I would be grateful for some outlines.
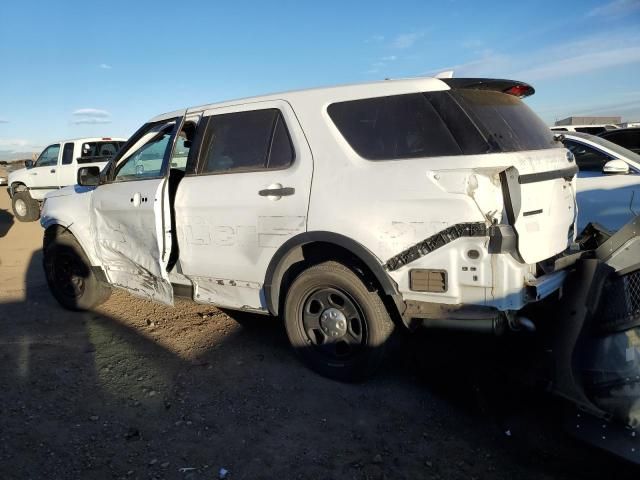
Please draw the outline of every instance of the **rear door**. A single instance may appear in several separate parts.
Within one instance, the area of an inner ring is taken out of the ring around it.
[[[180,265],[182,272],[193,281],[195,301],[214,303],[226,307],[260,309],[265,307],[261,292],[267,267],[275,251],[291,237],[306,230],[313,162],[310,150],[291,106],[283,101],[271,101],[205,111],[201,123],[204,132],[199,152],[199,164],[196,174],[185,176],[177,191],[175,210],[180,246]]]
[[[75,142],[68,142],[64,144],[60,161],[57,171],[57,182],[60,187],[77,184],[77,169],[74,160],[74,156]]]
[[[173,303],[173,294],[166,267],[171,249],[171,225],[169,220],[168,167],[176,134],[182,122],[182,116],[147,124],[139,131],[116,158],[108,175],[108,182],[95,189],[92,196],[92,226],[97,252],[110,282],[139,296],[169,304]]]

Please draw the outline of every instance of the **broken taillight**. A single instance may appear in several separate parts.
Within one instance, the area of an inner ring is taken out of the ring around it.
[[[526,85],[521,84],[519,85],[515,85],[503,91],[506,93],[521,98],[528,96],[534,93],[532,86]]]

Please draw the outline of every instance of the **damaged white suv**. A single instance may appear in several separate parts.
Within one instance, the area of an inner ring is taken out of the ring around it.
[[[188,296],[197,302],[282,316],[292,345],[313,369],[334,379],[364,378],[379,364],[393,328],[418,326],[492,331],[524,324],[516,312],[560,288],[565,272],[553,270],[553,259],[574,240],[576,164],[542,121],[519,99],[534,92],[528,84],[505,80],[420,78],[290,92],[191,108],[154,117],[133,136],[101,174],[94,166],[78,171],[79,184],[48,195],[40,220],[44,228],[44,269],[53,295],[68,309],[90,309],[107,298],[112,286],[171,305],[174,295]]]

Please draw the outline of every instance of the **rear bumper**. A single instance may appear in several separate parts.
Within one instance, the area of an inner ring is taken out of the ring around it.
[[[526,300],[529,302],[539,301],[547,297],[561,288],[567,276],[567,271],[558,271],[552,273],[546,274],[536,278],[526,283]]]

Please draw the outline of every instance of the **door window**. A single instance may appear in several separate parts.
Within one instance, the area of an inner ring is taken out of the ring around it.
[[[183,124],[181,129],[176,138],[170,162],[170,168],[173,170],[179,170],[184,172],[186,170],[190,152],[196,135],[197,127],[197,122],[193,120],[186,120]]]
[[[612,157],[596,149],[580,143],[569,140],[565,140],[564,145],[574,154],[578,167],[580,171],[593,171],[602,172],[604,165],[614,157]]]
[[[175,120],[150,125],[147,131],[142,134],[139,140],[132,145],[120,158],[116,167],[114,181],[125,181],[157,178],[163,175],[163,170],[164,160],[171,143],[172,134],[175,127]]]
[[[48,147],[44,150],[36,162],[35,167],[53,166],[57,165],[58,157],[60,149],[60,144],[56,144]]]
[[[216,115],[209,117],[202,150],[203,165],[201,173],[226,173],[286,168],[294,161],[294,152],[289,134],[282,115],[278,109],[264,109],[258,110]]]
[[[66,143],[63,148],[62,165],[68,165],[72,163],[73,161],[73,157],[74,143]]]

